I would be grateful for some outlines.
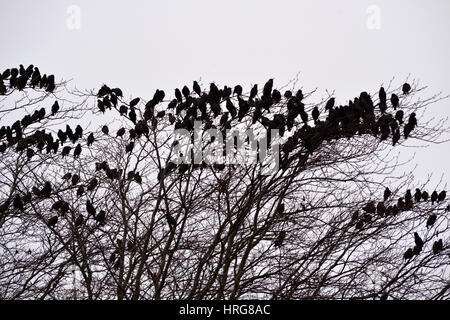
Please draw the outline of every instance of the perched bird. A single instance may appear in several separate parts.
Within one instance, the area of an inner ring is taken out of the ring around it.
[[[74,157],[79,157],[82,151],[82,148],[80,144],[78,144],[75,148],[74,153]]]
[[[193,84],[193,89],[195,93],[199,96],[201,95],[201,89],[197,81],[194,81]]]
[[[131,100],[129,104],[130,106],[130,108],[132,108],[137,105],[140,101],[140,98],[135,98]],[[122,108],[122,110],[120,110],[120,113],[126,113],[125,109]],[[125,107],[126,109],[126,106]],[[122,112],[123,111],[125,112]]]
[[[258,90],[257,84],[255,84],[252,88],[250,92],[250,97],[248,98],[253,99],[255,97],[256,97]]]
[[[100,212],[93,218],[97,221],[100,222],[104,221],[104,220],[106,216],[106,212],[104,210],[100,210]]]
[[[438,195],[437,191],[433,191],[433,193],[431,195],[431,201],[433,205],[434,203],[434,202],[438,200]]]
[[[405,95],[409,93],[411,89],[411,88],[410,84],[406,83],[404,83],[402,87],[402,91],[404,95],[405,93]]]
[[[75,174],[72,176],[71,183],[72,181],[72,185],[76,185],[79,181],[80,179],[79,175]]]
[[[121,127],[123,128],[120,128],[117,132],[116,136],[118,137],[122,137],[125,133],[125,128]]]
[[[429,227],[433,226],[436,221],[437,217],[436,214],[432,214],[428,217],[427,221],[426,226]]]
[[[233,94],[236,94],[238,97],[242,95],[243,90],[242,86],[238,85],[236,85],[233,91]]]
[[[446,191],[441,191],[438,196],[437,201],[438,202],[444,201],[446,197]]]
[[[52,217],[47,221],[49,222],[47,222],[50,227],[55,226],[58,221],[58,216],[54,216]]]
[[[284,231],[280,231],[278,234],[278,235],[274,242],[275,247],[281,247],[284,241],[286,234],[286,232]]]
[[[189,89],[185,84],[182,89],[182,93],[185,98],[188,98],[190,95],[190,91]]]
[[[417,232],[414,232],[414,238],[416,246],[421,250],[422,246],[423,248],[424,243],[423,241],[420,237]]]
[[[387,110],[386,97],[386,93],[384,88],[382,86],[379,91],[379,107],[381,112],[383,113]]]
[[[333,97],[329,99],[326,104],[325,109],[326,110],[331,110],[334,106],[335,102],[335,98]]]
[[[406,202],[411,202],[412,200],[412,196],[411,191],[412,190],[408,189],[405,194],[405,198],[404,198]]]
[[[88,146],[92,145],[95,139],[93,133],[90,133],[87,139],[87,144]]]
[[[422,194],[419,188],[416,188],[414,196],[414,198],[416,202],[420,202],[421,198],[422,198]]]
[[[96,211],[95,207],[94,207],[89,199],[87,200],[86,201],[86,209],[89,215],[91,215],[95,217]]]
[[[78,187],[77,192],[77,197],[81,197],[84,193],[84,186],[82,185]]]
[[[102,128],[102,132],[106,135],[110,134],[109,133],[109,129],[107,125],[104,125]]]
[[[422,198],[425,202],[426,201],[429,199],[429,195],[428,192],[424,191],[422,193]]]
[[[168,223],[170,228],[174,228],[176,225],[176,220],[173,216],[168,213],[166,213],[166,219]]]
[[[312,117],[314,121],[314,122],[318,122],[317,121],[320,115],[320,113],[317,106],[313,108],[312,113]]]
[[[59,111],[60,107],[58,103],[58,101],[55,101],[51,108],[52,114],[53,115],[54,115]]]
[[[386,201],[391,195],[392,194],[389,188],[387,186],[384,192],[384,201]]]
[[[365,212],[370,213],[374,213],[376,212],[376,208],[374,204],[374,202],[370,201],[372,202],[369,202],[362,208]]]
[[[414,255],[413,250],[410,248],[408,248],[404,254],[403,257],[406,261],[407,260],[411,259]]]
[[[392,94],[391,97],[391,103],[394,109],[395,111],[396,109],[399,105],[399,99],[397,95],[396,94]]]
[[[437,254],[441,251],[443,250],[443,243],[442,239],[440,239],[434,242],[432,247],[433,253],[434,254],[436,255]]]
[[[270,97],[271,97],[273,85],[273,79],[269,79],[266,83],[263,88],[263,96]]]
[[[176,98],[180,103],[183,102],[181,91],[177,88],[175,90],[175,96]]]
[[[377,206],[376,210],[377,208],[377,214],[381,216],[385,216],[384,215],[386,212],[386,208],[384,204],[384,202],[378,202]]]

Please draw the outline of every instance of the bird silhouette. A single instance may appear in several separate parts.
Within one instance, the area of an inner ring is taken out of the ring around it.
[[[201,89],[197,81],[194,81],[193,84],[193,89],[195,93],[199,96],[201,96]]]
[[[132,108],[136,106],[140,101],[140,98],[138,97],[133,99],[132,99],[129,104],[130,108]],[[124,109],[122,109],[121,113],[126,113],[126,110]],[[125,107],[126,109],[126,106]],[[123,111],[125,112],[122,112]]]
[[[48,223],[49,226],[52,227],[56,225],[58,221],[58,216],[54,216],[50,218],[47,223]]]
[[[391,195],[392,194],[389,188],[387,186],[384,191],[384,201],[386,201]]]
[[[438,195],[437,202],[440,202],[445,200],[446,196],[446,191],[441,191]]]
[[[124,129],[123,127],[119,129],[116,134],[117,137],[122,137],[125,133],[125,127]]]
[[[94,207],[89,199],[87,200],[86,201],[86,209],[89,215],[95,217],[96,211],[95,207]]]
[[[410,84],[406,83],[404,83],[402,87],[402,91],[404,95],[408,94],[410,92],[411,88]]]
[[[397,95],[396,94],[392,94],[391,97],[391,103],[394,109],[395,111],[396,109],[399,105],[399,99]]]
[[[284,241],[286,234],[286,232],[284,231],[280,231],[278,234],[278,235],[274,242],[275,247],[281,247]]]
[[[433,253],[433,254],[437,255],[439,252],[443,250],[443,243],[442,239],[440,239],[434,242],[432,247]]]
[[[110,134],[109,133],[109,129],[107,125],[104,125],[101,130],[102,130],[102,132],[106,135]]]
[[[437,217],[436,214],[432,214],[428,217],[427,221],[426,226],[429,227],[433,226],[436,221]]]
[[[417,232],[414,232],[414,238],[416,246],[419,248],[419,253],[423,247],[424,243],[422,239],[420,237]]]
[[[409,248],[408,248],[404,254],[403,257],[405,260],[409,260],[410,259],[414,256],[413,249]]]
[[[431,198],[432,206],[438,199],[438,195],[437,191],[433,191],[433,193],[431,194]]]
[[[333,109],[335,102],[335,98],[333,97],[329,99],[326,104],[325,109],[325,110],[329,110],[328,111],[332,109]]]
[[[416,202],[420,202],[421,198],[422,198],[422,194],[420,189],[418,188],[416,188],[414,196],[414,198]]]

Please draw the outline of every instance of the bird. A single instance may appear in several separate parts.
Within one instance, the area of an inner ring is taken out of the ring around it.
[[[201,89],[197,81],[194,81],[193,84],[193,89],[195,93],[199,96],[201,95]]]
[[[438,195],[437,202],[440,202],[445,200],[446,196],[446,191],[441,191]]]
[[[176,98],[180,103],[183,102],[181,91],[177,88],[175,90],[175,96]]]
[[[188,98],[190,94],[190,90],[189,89],[185,84],[182,89],[182,93],[185,98]]]
[[[99,212],[94,218],[96,221],[101,222],[105,219],[106,215],[106,212],[104,210],[100,210]]]
[[[135,108],[129,108],[131,109],[129,113],[129,119],[134,123],[136,123],[137,117],[136,113],[134,109]]]
[[[431,200],[433,206],[434,202],[438,200],[438,195],[437,191],[433,191],[433,193],[431,195]]]
[[[233,94],[236,94],[238,97],[242,95],[243,90],[242,86],[238,85],[237,85],[234,87]]]
[[[176,225],[176,220],[173,216],[168,213],[166,213],[166,219],[168,223],[170,228],[175,227]]]
[[[265,84],[263,88],[263,96],[270,97],[271,97],[273,85],[273,79],[269,79]]]
[[[402,91],[404,95],[408,94],[410,92],[411,88],[410,84],[406,83],[404,83],[402,87]]]
[[[320,113],[317,106],[313,108],[312,113],[312,117],[314,121],[314,122],[318,122],[317,121],[320,115]]]
[[[22,200],[19,194],[16,194],[15,198],[14,196],[13,204],[14,208],[19,210],[23,211],[23,208],[24,209]]]
[[[52,114],[53,115],[54,115],[59,111],[60,107],[58,103],[58,101],[55,101],[51,108]]]
[[[109,129],[107,125],[104,125],[101,130],[102,130],[102,132],[106,135],[110,134],[109,133]]]
[[[329,110],[333,109],[335,102],[335,98],[333,97],[329,99],[326,104],[325,109],[325,110]]]
[[[252,88],[250,92],[250,97],[248,98],[253,99],[255,97],[256,97],[258,91],[258,87],[256,83]]]
[[[412,196],[411,191],[412,190],[408,189],[405,194],[405,197],[404,198],[407,203],[412,201]]]
[[[65,146],[62,151],[62,157],[64,157],[69,154],[72,148],[69,146]]]
[[[77,192],[77,197],[81,197],[84,193],[84,186],[82,185],[78,187]]]
[[[75,174],[72,176],[71,183],[72,181],[72,185],[76,185],[79,181],[80,179],[79,175]]]
[[[49,222],[47,222],[50,227],[55,226],[58,221],[58,216],[54,216],[52,217],[47,221]]]
[[[437,254],[441,251],[443,250],[443,243],[442,239],[440,239],[434,242],[432,247],[433,253],[434,254],[436,255]]]
[[[391,103],[394,109],[395,111],[396,109],[399,105],[399,99],[397,95],[396,94],[392,94],[391,97]]]
[[[403,110],[398,110],[395,115],[395,119],[401,124],[403,124],[403,118],[404,114]]]
[[[422,194],[419,188],[416,188],[414,196],[414,198],[416,202],[420,202],[421,198],[422,198]]]
[[[122,137],[125,133],[125,128],[121,127],[123,128],[120,128],[117,132],[116,136],[118,137]]]
[[[132,151],[134,147],[134,142],[132,141],[126,145],[126,152],[128,153],[132,152]]]
[[[386,201],[391,195],[392,194],[389,188],[387,186],[384,192],[384,201]]]
[[[129,104],[130,108],[132,108],[137,105],[140,101],[140,98],[138,97],[133,99],[132,99]],[[125,109],[122,108],[122,109],[121,114],[122,113],[125,113],[127,112],[125,111]],[[123,111],[124,111],[126,112],[124,112],[122,112]],[[125,107],[126,109],[126,106]]]
[[[74,157],[79,157],[82,151],[82,148],[80,144],[78,144],[75,148],[74,153]]]
[[[436,221],[437,217],[436,214],[432,214],[428,217],[427,221],[426,226],[429,227],[433,226]]]
[[[386,101],[386,93],[384,87],[381,87],[379,91],[379,101],[380,99],[379,106],[380,110],[383,114],[385,112],[387,108]]]
[[[86,209],[89,215],[93,215],[91,216],[95,217],[96,211],[95,207],[94,207],[89,199],[87,200],[86,201]]]
[[[371,202],[373,201],[369,202],[362,208],[365,212],[370,213],[375,213],[376,209],[376,208],[373,202]]]
[[[378,202],[377,207],[377,211],[378,215],[383,216],[386,212],[386,208],[384,204],[384,202]]]
[[[89,183],[87,189],[89,191],[91,191],[95,189],[98,183],[98,180],[95,178],[93,178]]]
[[[284,231],[280,231],[278,234],[278,235],[274,242],[275,247],[281,247],[284,241],[286,234],[286,232]]]
[[[429,195],[427,191],[423,191],[422,194],[422,199],[425,201],[427,201],[429,197]]]
[[[414,238],[416,246],[421,250],[424,244],[423,240],[420,237],[417,232],[414,232]]]
[[[398,142],[400,139],[400,131],[398,127],[394,132],[392,138],[393,146],[395,146]]]
[[[95,139],[93,133],[90,133],[87,139],[87,144],[88,146],[92,145]]]
[[[414,254],[413,255],[413,250],[410,248],[408,248],[404,254],[403,257],[406,260],[408,260],[412,258]]]

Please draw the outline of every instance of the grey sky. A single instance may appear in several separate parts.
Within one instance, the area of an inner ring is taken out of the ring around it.
[[[220,85],[244,84],[248,90],[252,83],[263,83],[269,78],[275,78],[275,85],[284,85],[300,71],[300,85],[308,89],[335,90],[338,103],[344,103],[364,90],[374,91],[395,76],[399,85],[409,74],[431,88],[430,93],[442,91],[450,94],[450,47],[448,35],[450,28],[450,0],[423,1],[419,0],[373,1],[354,0],[338,1],[211,1],[201,0],[179,1],[105,1],[18,0],[14,1],[0,0],[0,69],[17,65],[33,63],[44,72],[55,74],[57,78],[74,79],[73,84],[80,88],[98,88],[103,82],[122,88],[126,95],[150,98],[157,87],[172,95],[174,88],[201,78],[204,84],[214,81]],[[432,170],[437,175],[450,171],[449,143],[418,151],[419,174]],[[69,5],[77,5],[81,10],[81,29],[71,31],[66,24]],[[370,15],[366,11],[371,4],[379,7],[381,20],[380,29],[369,29],[366,24]],[[449,100],[435,106],[433,114],[450,115]]]

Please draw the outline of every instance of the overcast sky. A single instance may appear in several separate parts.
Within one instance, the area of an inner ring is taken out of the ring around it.
[[[442,91],[450,94],[450,47],[448,34],[450,30],[450,0],[371,1],[359,0],[335,1],[254,1],[236,0],[124,1],[98,0],[81,1],[43,0],[0,0],[0,69],[31,63],[39,67],[43,73],[54,73],[57,79],[72,79],[77,88],[98,88],[103,83],[121,87],[127,96],[141,96],[147,99],[152,97],[155,89],[160,88],[173,95],[173,89],[201,78],[203,83],[215,82],[220,85],[244,84],[248,90],[253,82],[262,84],[269,78],[275,78],[275,85],[284,85],[300,71],[300,85],[307,89],[335,90],[338,103],[344,103],[364,90],[375,92],[384,83],[396,76],[398,86],[409,74],[431,88],[430,93]],[[418,176],[433,170],[437,176],[450,171],[450,143],[419,150],[416,161],[419,166]],[[449,100],[436,105],[433,112],[442,116],[450,116]],[[79,29],[76,21],[79,8]]]

